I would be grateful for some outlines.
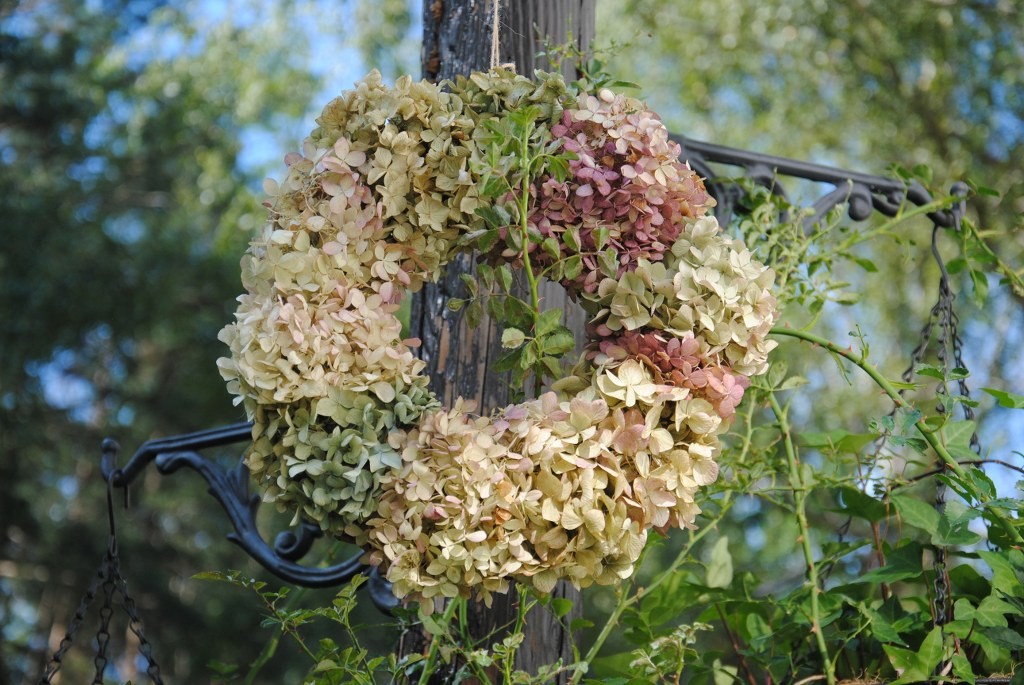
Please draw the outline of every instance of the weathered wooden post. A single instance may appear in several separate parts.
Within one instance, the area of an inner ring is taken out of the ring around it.
[[[509,403],[508,379],[488,369],[500,353],[500,330],[487,318],[477,329],[470,329],[461,314],[449,310],[446,305],[450,297],[466,297],[458,274],[473,272],[472,258],[462,255],[451,262],[441,283],[427,286],[414,300],[411,323],[412,335],[422,339],[421,353],[433,382],[431,386],[446,407],[458,396],[477,400],[480,411],[486,412]],[[581,51],[588,48],[594,36],[596,0],[501,0],[498,45],[502,63],[514,63],[518,72],[530,76],[534,69],[550,69],[550,62],[538,52],[546,45],[564,45],[571,39]],[[493,0],[424,0],[424,33],[422,63],[424,77],[435,81],[489,68],[492,45]],[[533,672],[540,665],[572,659],[568,637],[560,625],[547,612],[535,611],[527,619],[526,640],[517,660],[517,667]],[[484,637],[515,621],[516,611],[514,590],[507,595],[496,595],[492,608],[472,605],[469,619],[473,635]],[[547,282],[542,289],[544,309],[566,309],[565,324],[582,335],[583,312],[567,299],[561,287]],[[576,598],[576,591],[562,581],[554,592],[555,596]],[[418,650],[422,643],[414,638],[405,640],[400,649],[405,653]],[[568,79],[575,77],[573,64],[562,64]]]

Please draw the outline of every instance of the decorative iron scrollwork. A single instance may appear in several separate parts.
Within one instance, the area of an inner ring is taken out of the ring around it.
[[[915,182],[908,184],[896,179],[853,171],[698,141],[670,133],[670,138],[682,146],[681,158],[687,161],[706,181],[707,189],[718,202],[716,213],[721,224],[727,224],[744,193],[736,184],[724,180],[709,164],[740,167],[747,178],[781,196],[787,195],[779,177],[790,177],[832,185],[833,189],[814,202],[811,214],[804,219],[804,225],[810,227],[835,208],[846,203],[848,216],[855,221],[863,221],[876,211],[891,218],[908,204],[922,207],[933,200],[927,189]],[[954,212],[947,209],[927,213],[933,223],[943,228],[955,228]],[[959,182],[950,190],[955,196],[966,196],[967,187]]]
[[[252,423],[241,423],[210,430],[149,441],[142,445],[123,468],[116,465],[119,447],[115,441],[108,439],[103,442],[101,469],[103,476],[114,487],[126,488],[151,463],[155,462],[158,472],[167,476],[187,467],[198,473],[208,484],[210,494],[221,504],[235,530],[227,537],[269,571],[289,583],[314,588],[334,587],[349,581],[358,574],[368,574],[370,578],[368,585],[371,598],[382,611],[388,612],[398,605],[388,583],[372,568],[360,562],[361,554],[329,567],[311,567],[299,563],[322,533],[317,524],[304,520],[298,528],[278,534],[272,547],[264,540],[256,525],[256,515],[260,505],[260,497],[250,492],[249,470],[241,460],[234,468],[228,469],[200,454],[200,450],[251,440]]]

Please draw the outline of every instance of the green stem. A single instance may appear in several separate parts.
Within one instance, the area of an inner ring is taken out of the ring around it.
[[[244,685],[252,685],[261,670],[275,655],[283,635],[286,631],[293,637],[314,662],[316,661],[315,655],[310,652],[296,631],[287,628],[284,622],[278,624],[270,638],[248,670],[245,676]],[[298,588],[297,591],[288,596],[285,609],[282,611],[287,611],[296,606],[307,592],[308,588]],[[279,613],[275,605],[268,602],[257,590],[256,594],[273,614],[278,615]]]
[[[899,408],[910,409],[911,405],[899,393],[889,380],[873,366],[869,364],[863,355],[856,355],[851,348],[844,349],[833,342],[815,334],[800,330],[776,327],[770,332],[774,335],[793,337],[817,345],[836,355],[849,361],[864,371],[890,398]],[[965,485],[969,485],[971,481],[965,470],[949,452],[942,443],[939,432],[929,428],[923,417],[915,423],[915,427],[944,463]],[[993,508],[991,512],[1009,538],[1019,544],[1024,545],[1024,538],[1006,518],[1001,512]],[[982,504],[989,502],[992,498],[976,490],[974,494]]]
[[[668,567],[654,578],[646,587],[631,596],[628,592],[628,586],[621,591],[620,600],[581,663],[586,664],[592,663],[612,632],[616,628],[623,613],[640,599],[644,593],[650,592],[665,582],[687,561],[694,546],[720,522],[730,510],[733,503],[734,490],[726,490],[720,504],[720,510],[716,517],[690,536],[688,543],[683,547]],[[742,449],[737,458],[737,466],[744,463],[752,445],[754,408],[750,402],[745,415],[745,436],[742,442]],[[583,670],[577,669],[570,680],[570,685],[577,685],[584,675]],[[646,548],[635,566],[640,569]]]
[[[244,680],[244,685],[253,685],[258,674],[274,655],[279,645],[284,631],[282,626],[278,626],[274,633],[264,646],[257,658],[250,666]]]
[[[991,263],[995,265],[994,270],[1003,276],[1014,294],[1020,298],[1024,298],[1024,279],[999,257],[993,249],[988,245],[972,222],[964,221],[963,225],[974,240],[974,244],[983,252]]]
[[[521,635],[524,627],[526,615],[530,607],[527,604],[526,587],[517,583],[516,587],[518,596],[517,611],[516,621],[511,635]],[[505,685],[511,685],[513,681],[512,676],[512,670],[514,663],[515,655],[518,650],[517,648],[509,647],[506,651],[503,661],[504,681]]]
[[[690,560],[690,553],[696,544],[715,527],[732,506],[732,491],[727,491],[721,502],[721,509],[716,517],[706,525],[691,535],[690,539],[667,568],[656,576],[650,583],[633,594],[629,592],[630,585],[626,584],[620,591],[620,598],[612,613],[588,651],[582,663],[591,664],[618,624],[625,611],[641,599],[643,595],[655,589],[670,578],[675,571],[684,563]],[[570,685],[578,685],[584,674],[583,670],[576,669],[570,681]],[[643,553],[636,565],[637,570],[642,565]]]
[[[436,635],[432,637],[428,654],[427,659],[424,665],[418,684],[421,685],[427,685],[434,669],[434,665],[440,648],[441,636]],[[456,609],[459,604],[465,604],[461,597],[457,597],[450,600],[442,617],[442,627],[447,631],[451,623],[452,617]]]
[[[806,513],[806,502],[808,490],[801,473],[786,411],[780,405],[773,391],[767,395],[772,410],[776,417],[783,438],[798,525],[800,530],[800,539],[808,574],[808,583],[811,589],[811,611],[812,629],[822,660],[828,685],[833,685],[835,681],[834,667],[828,651],[821,624],[821,613],[819,597],[821,591],[818,574],[810,538],[810,527]]]

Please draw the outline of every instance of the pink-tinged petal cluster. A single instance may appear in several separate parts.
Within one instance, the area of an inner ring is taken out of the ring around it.
[[[597,341],[597,351],[590,353],[598,365],[621,362],[628,359],[639,360],[651,370],[655,383],[687,389],[692,397],[701,397],[711,403],[723,419],[731,419],[750,382],[749,378],[702,356],[702,341],[689,334],[678,337],[667,335],[661,331],[624,331],[619,335]]]
[[[563,237],[567,230],[577,231],[584,267],[579,276],[564,285],[575,291],[595,292],[599,277],[597,228],[608,229],[608,244],[618,255],[618,276],[634,269],[641,258],[652,262],[662,261],[689,219],[702,216],[715,204],[698,176],[679,157],[680,147],[670,139],[659,117],[638,100],[604,89],[597,94],[581,94],[573,108],[567,108],[550,132],[562,141],[563,148],[575,156],[569,163],[569,176],[564,182],[548,176],[536,189],[529,220],[542,236],[555,236],[563,246],[563,257],[571,257],[574,252]],[[551,257],[538,251],[533,259],[543,266]]]

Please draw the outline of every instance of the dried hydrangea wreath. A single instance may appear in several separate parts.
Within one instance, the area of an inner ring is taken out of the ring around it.
[[[707,210],[714,204],[655,114],[641,102],[603,87],[567,86],[558,75],[538,74],[535,80],[497,69],[441,86],[404,77],[388,88],[375,72],[326,106],[302,153],[287,156],[288,176],[280,185],[268,181],[270,219],[242,259],[243,294],[235,318],[220,334],[232,354],[218,362],[222,374],[255,425],[247,462],[270,502],[318,522],[325,532],[359,543],[392,583],[396,595],[419,601],[428,612],[431,598],[507,591],[510,578],[548,592],[561,577],[581,586],[612,583],[631,574],[650,530],[694,526],[696,489],[716,480],[719,440],[753,375],[764,373],[775,309],[772,271],[755,260],[741,242],[724,237]],[[540,368],[561,376],[540,396],[481,417],[461,398],[450,410],[440,407],[396,315],[402,295],[438,278],[450,259],[461,250],[482,254],[481,277],[501,315],[513,266],[525,271],[534,295],[525,326],[507,328],[504,341],[518,371]],[[542,275],[561,282],[591,317],[585,351],[575,368],[561,372],[556,359],[573,348],[557,312],[541,312],[535,283]]]

